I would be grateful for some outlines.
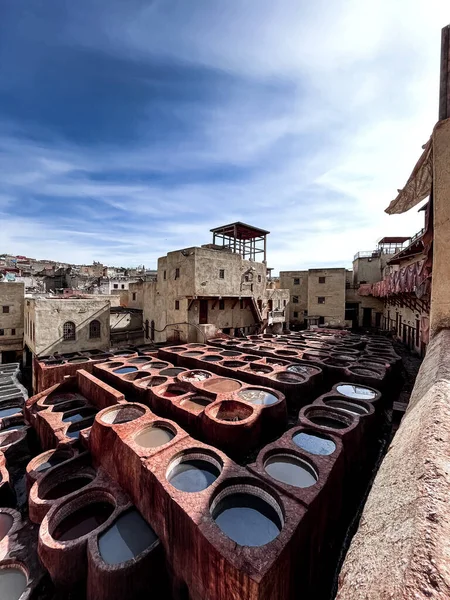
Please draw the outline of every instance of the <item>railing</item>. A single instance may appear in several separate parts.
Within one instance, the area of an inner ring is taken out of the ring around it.
[[[354,255],[354,260],[361,258],[373,257],[375,258],[380,256],[380,250],[376,249],[377,250],[367,251],[360,251]]]

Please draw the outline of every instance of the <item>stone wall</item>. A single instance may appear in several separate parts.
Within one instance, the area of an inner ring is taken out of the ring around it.
[[[323,317],[325,324],[336,326],[343,326],[345,323],[345,302],[346,280],[346,268],[332,268],[330,269],[310,269],[308,273],[308,312],[309,316],[316,316]],[[319,303],[319,298],[325,298],[324,304]],[[325,278],[325,282],[320,284],[321,278]]]
[[[24,325],[24,284],[15,282],[0,282],[0,330],[3,330],[3,335],[0,335],[0,363],[1,361],[1,353],[7,351],[21,351],[23,347]],[[3,313],[3,307],[8,311]]]

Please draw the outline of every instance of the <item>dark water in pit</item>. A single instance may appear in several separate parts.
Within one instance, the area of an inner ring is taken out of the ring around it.
[[[264,390],[258,389],[247,389],[239,392],[238,396],[248,402],[259,405],[271,405],[279,401],[278,397],[271,393]]]
[[[158,447],[167,443],[171,441],[175,436],[173,432],[163,427],[154,426],[141,431],[134,439],[135,443],[145,448],[153,448]]]
[[[74,413],[76,414],[65,416],[62,420],[62,422],[69,422],[74,423],[82,420],[88,416],[90,415],[83,415],[80,413]]]
[[[201,412],[207,406],[211,403],[211,400],[203,398],[197,398],[193,397],[188,399],[183,400],[180,404],[182,407],[197,413]]]
[[[160,362],[156,361],[150,363],[150,368],[155,369],[162,369],[168,366],[168,363]]]
[[[183,353],[183,356],[188,357],[194,357],[199,356],[203,354],[203,352],[199,351],[189,351],[191,352],[187,352]]]
[[[113,372],[119,374],[124,374],[134,372],[138,370],[138,368],[136,367],[129,366],[125,367],[122,367],[114,370]]]
[[[313,423],[317,425],[327,427],[338,430],[347,428],[349,426],[345,422],[329,417],[321,416],[318,415],[314,416],[308,416],[307,418]]]
[[[293,442],[299,447],[312,454],[319,455],[330,455],[335,451],[336,447],[335,443],[333,441],[321,436],[317,434],[312,434],[304,432],[301,432],[293,436]]]
[[[34,470],[34,471],[39,472],[43,472],[60,463],[71,458],[69,455],[53,455],[46,461],[37,466]]]
[[[153,530],[136,510],[132,509],[119,517],[107,530],[100,535],[98,541],[100,554],[103,560],[108,564],[116,565],[132,559],[138,555],[153,544],[158,538]]]
[[[94,502],[77,510],[68,516],[58,525],[53,534],[53,538],[59,541],[67,541],[76,539],[92,531],[104,523],[110,516],[115,508],[111,504],[104,502]]]
[[[304,488],[310,487],[317,482],[317,476],[312,467],[304,461],[299,458],[291,456],[276,455],[269,458],[266,462],[264,467],[266,472],[273,478],[281,482],[295,487]]]
[[[373,399],[377,396],[376,392],[370,389],[363,386],[359,386],[350,384],[343,384],[337,386],[336,390],[341,394],[349,398],[359,399],[364,400],[368,400]]]
[[[13,524],[14,519],[13,518],[10,514],[6,513],[0,513],[0,541],[7,535]]]
[[[43,496],[43,500],[54,500],[60,498],[84,487],[93,481],[92,477],[82,476],[77,476],[72,478],[66,479],[62,481],[58,484],[47,491]]]
[[[214,482],[220,474],[219,469],[213,464],[208,461],[199,459],[195,459],[182,462],[172,468],[167,478],[170,484],[179,490],[187,492],[196,492],[204,490]]]
[[[342,410],[351,414],[358,415],[364,415],[368,414],[368,410],[364,407],[352,402],[343,400],[344,401],[336,400],[331,400],[326,403],[327,405],[337,409]]]
[[[216,507],[212,516],[216,523],[225,535],[241,546],[263,546],[276,538],[282,529],[282,524],[279,516],[275,509],[265,501],[252,494],[242,493],[236,493],[225,497]]]
[[[8,427],[1,430],[0,429],[0,434],[4,434],[3,433],[15,430],[20,430],[22,429],[27,425],[23,424],[18,424],[16,425],[12,425]]]
[[[214,362],[223,360],[223,358],[222,356],[214,355],[205,355],[202,360],[204,360],[210,362]]]
[[[161,371],[160,370],[160,374],[166,376],[170,377],[174,377],[180,374],[181,373],[186,371],[186,369],[182,368],[168,368]]]
[[[6,417],[16,414],[21,412],[21,408],[16,406],[17,407],[13,407],[2,409],[0,409],[0,419]]]
[[[0,596],[1,600],[18,600],[24,591],[27,585],[27,579],[24,573],[19,568],[7,568],[3,569],[0,569]]]
[[[303,375],[310,375],[318,373],[319,371],[318,369],[310,366],[302,365],[292,365],[286,368],[286,370],[292,373],[295,373]]]

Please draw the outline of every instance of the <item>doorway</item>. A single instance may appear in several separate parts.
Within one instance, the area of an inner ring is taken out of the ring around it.
[[[208,300],[200,300],[199,319],[199,324],[207,324],[208,322]]]
[[[372,326],[372,308],[368,308],[367,307],[363,308],[363,319],[362,326],[367,328]]]

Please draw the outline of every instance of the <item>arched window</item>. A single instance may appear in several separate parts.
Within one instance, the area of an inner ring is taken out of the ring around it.
[[[94,320],[90,322],[89,329],[89,338],[100,338],[101,336],[101,326],[99,321],[98,320]]]
[[[75,332],[76,332],[75,324],[73,322],[69,321],[64,323],[63,328],[63,339],[66,340],[75,340],[76,338]]]

